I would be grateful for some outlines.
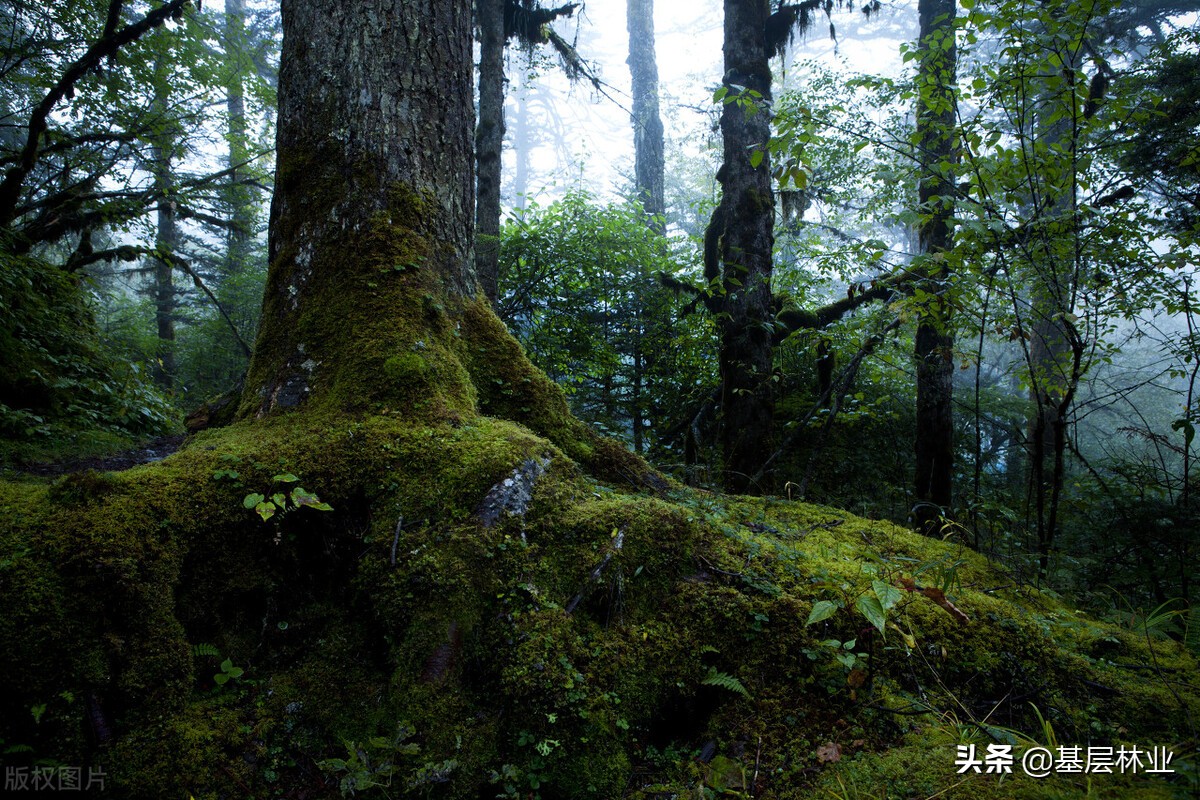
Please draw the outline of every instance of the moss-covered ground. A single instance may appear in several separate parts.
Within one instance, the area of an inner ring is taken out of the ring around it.
[[[480,414],[415,425],[405,414],[327,417],[301,412],[205,431],[167,461],[130,470],[0,482],[0,675],[0,730],[7,767],[40,762],[104,767],[112,797],[168,798],[392,796],[596,798],[743,797],[1173,797],[1193,790],[1200,669],[1178,644],[1089,620],[1046,595],[1016,585],[968,549],[830,509],[771,499],[726,498],[679,488],[638,489],[637,462],[577,439],[565,449],[523,426]],[[1070,775],[1037,779],[956,772],[956,746],[997,744],[1170,747],[1174,776]],[[474,513],[489,490],[530,459],[550,459],[527,513],[484,528]],[[327,512],[291,499],[297,485],[333,508]],[[245,500],[254,493],[278,504],[267,520]],[[579,463],[609,465],[610,481],[598,483]]]

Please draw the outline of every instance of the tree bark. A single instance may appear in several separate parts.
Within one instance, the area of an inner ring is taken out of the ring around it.
[[[150,171],[153,177],[155,195],[157,199],[155,249],[158,253],[153,259],[153,293],[157,339],[156,360],[153,376],[158,385],[169,392],[173,387],[176,371],[175,356],[175,314],[177,306],[177,295],[173,281],[174,268],[170,258],[178,252],[179,236],[176,214],[176,191],[173,165],[179,134],[178,121],[171,118],[168,103],[170,94],[168,72],[169,65],[161,58],[154,63],[156,90],[151,105],[151,112],[156,122],[149,140],[151,158]]]
[[[226,138],[230,171],[225,194],[230,217],[224,273],[226,277],[241,273],[250,261],[255,220],[256,192],[243,181],[248,154],[244,88],[244,78],[249,65],[245,35],[245,0],[226,0],[223,41],[229,72],[226,88],[226,103],[227,123]]]
[[[916,121],[922,167],[918,193],[922,219],[919,226],[920,258],[926,261],[927,278],[918,283],[923,295],[915,341],[916,383],[915,490],[914,523],[926,534],[936,534],[940,518],[951,510],[954,447],[952,402],[953,354],[952,307],[946,296],[950,273],[944,257],[952,247],[951,219],[953,214],[954,178],[952,166],[957,148],[955,132],[956,98],[955,0],[920,0],[918,9],[920,24],[918,90]]]
[[[271,207],[270,264],[261,325],[239,413],[258,416],[276,409],[315,404],[338,410],[408,404],[415,377],[433,381],[451,368],[452,353],[428,351],[429,315],[438,316],[441,299],[474,295],[477,290],[472,249],[474,194],[472,141],[473,115],[470,6],[465,0],[376,0],[370,3],[339,3],[332,0],[285,0],[282,7],[284,34],[280,71],[276,190]],[[459,381],[448,396],[425,400],[471,406],[470,388]]]
[[[774,403],[771,382],[773,316],[771,308],[771,288],[774,206],[767,146],[770,136],[771,75],[766,48],[766,22],[771,10],[767,0],[724,0],[724,86],[728,89],[721,119],[724,148],[721,200],[706,237],[717,245],[719,256],[719,288],[724,297],[720,320],[721,434],[726,488],[737,493],[761,490],[750,480],[771,448]]]
[[[479,117],[475,140],[477,164],[476,231],[476,269],[481,287],[490,302],[495,305],[498,293],[500,200],[503,138],[505,132],[504,111],[504,52],[506,40],[504,22],[504,0],[476,0],[477,20],[480,34],[481,50],[479,69]]]
[[[629,55],[627,61],[630,68],[632,97],[632,120],[635,156],[635,184],[637,196],[652,219],[652,227],[661,233],[665,232],[664,163],[663,124],[659,113],[658,78],[655,44],[654,9],[653,0],[627,0],[627,28],[629,35]]]
[[[153,258],[154,272],[153,292],[157,338],[156,358],[157,362],[153,375],[157,384],[167,390],[172,390],[176,371],[175,356],[175,330],[176,292],[173,280],[173,266],[167,254],[177,252],[178,234],[173,197],[173,180],[170,143],[157,143],[151,146],[152,169],[156,190],[160,197],[157,212],[157,225],[155,245],[160,254]]]

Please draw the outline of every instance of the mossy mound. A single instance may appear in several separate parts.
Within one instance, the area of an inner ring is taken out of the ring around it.
[[[104,768],[113,796],[138,797],[623,797],[1159,797],[1186,790],[1184,751],[1194,743],[1200,668],[1180,645],[1085,619],[1050,597],[1017,586],[967,549],[830,509],[782,501],[724,498],[675,488],[647,494],[637,460],[584,437],[550,403],[526,406],[534,428],[466,413],[417,424],[405,416],[284,415],[203,432],[167,461],[118,473],[0,483],[0,673],[0,735],[7,765],[43,760]],[[957,745],[1060,744],[1170,746],[1176,754],[1174,778],[1091,775],[1040,780],[955,773]],[[530,460],[546,465],[523,512],[486,527],[477,514],[484,500]],[[627,488],[597,483],[575,460],[606,463]]]

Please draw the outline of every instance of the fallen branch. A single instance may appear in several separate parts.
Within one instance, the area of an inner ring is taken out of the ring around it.
[[[942,590],[934,587],[918,587],[912,578],[901,578],[898,585],[905,590],[922,594],[944,609],[961,624],[968,624],[971,620],[964,612],[959,609],[947,598]]]

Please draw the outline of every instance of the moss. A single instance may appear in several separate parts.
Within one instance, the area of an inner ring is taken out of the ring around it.
[[[479,408],[482,413],[517,422],[550,441],[597,478],[636,488],[666,489],[668,483],[621,443],[602,437],[572,414],[562,390],[528,360],[518,342],[513,338],[482,298],[463,301],[457,312],[462,331],[458,349],[459,359],[466,368],[477,391]]]
[[[304,181],[299,207],[279,216],[274,234],[281,245],[270,273],[256,355],[249,368],[239,412],[241,418],[257,417],[266,408],[304,406],[319,412],[373,412],[403,409],[415,419],[428,420],[475,413],[475,392],[469,377],[458,361],[454,340],[458,334],[449,314],[438,312],[421,298],[433,298],[435,307],[449,301],[438,277],[441,253],[431,240],[430,199],[399,182],[388,187],[385,207],[366,212],[366,216],[342,225],[313,226],[312,219],[346,218],[345,183],[310,165],[325,158],[321,152],[291,152],[279,162],[288,165],[278,178],[281,187]],[[354,182],[363,186],[380,184],[374,165],[364,162],[352,168]],[[325,175],[324,183],[311,183],[311,175]]]
[[[10,689],[0,697],[0,738],[66,762],[104,764],[122,796],[264,796],[281,789],[338,797],[347,740],[394,767],[414,794],[463,798],[504,792],[575,798],[682,794],[755,780],[755,797],[796,798],[857,791],[860,795],[1033,796],[1040,785],[1073,797],[1075,785],[981,779],[955,786],[951,737],[1008,729],[1039,737],[1044,719],[1063,743],[1171,744],[1187,735],[1187,716],[1198,708],[1196,661],[1183,648],[1084,618],[1047,596],[1013,587],[970,550],[831,509],[773,500],[725,498],[679,489],[657,498],[597,483],[568,457],[567,447],[594,460],[605,446],[579,440],[547,394],[532,422],[557,428],[557,441],[520,425],[471,413],[419,421],[406,409],[365,416],[291,414],[202,432],[166,461],[116,474],[80,476],[58,483],[0,481],[0,602],[13,611],[0,618],[0,664]],[[484,528],[473,515],[490,488],[528,458],[550,458],[526,515]],[[923,593],[901,591],[883,637],[854,606],[880,582],[895,586],[904,579],[944,588],[966,623]],[[272,492],[286,472],[335,510],[292,509],[265,522],[243,504],[246,494]],[[89,745],[84,698],[95,695],[117,737],[101,750]],[[394,350],[382,372],[425,372],[425,357]],[[1093,783],[1108,796],[1158,791],[1098,775]],[[213,679],[225,657],[245,673],[222,686]],[[825,621],[805,625],[820,600],[843,606]],[[831,740],[843,745],[843,761],[825,764],[817,750]],[[48,708],[36,726],[29,708]],[[715,760],[692,760],[704,748]]]

